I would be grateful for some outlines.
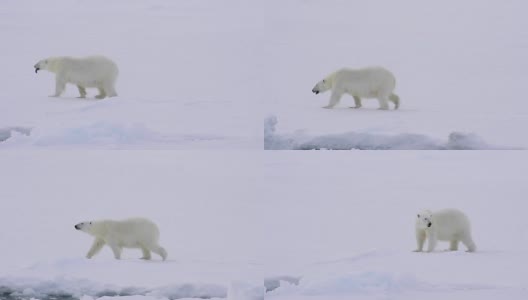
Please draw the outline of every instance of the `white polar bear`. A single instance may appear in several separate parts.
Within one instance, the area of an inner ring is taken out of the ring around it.
[[[417,215],[415,229],[417,244],[417,248],[414,252],[421,252],[423,248],[425,240],[428,239],[428,245],[427,252],[431,252],[435,249],[437,241],[450,241],[450,246],[449,250],[454,251],[458,250],[458,244],[460,240],[467,248],[469,253],[476,251],[476,246],[471,237],[471,228],[469,220],[463,212],[455,209],[445,209],[434,212],[427,210]]]
[[[389,109],[388,101],[394,102],[395,109],[399,108],[400,101],[398,96],[393,93],[396,81],[394,75],[389,71],[381,67],[370,67],[360,69],[341,69],[331,74],[316,84],[312,91],[314,94],[322,93],[328,90],[332,90],[330,101],[324,108],[332,108],[337,104],[344,93],[349,94],[354,98],[355,104],[355,108],[362,108],[361,98],[377,98],[379,102],[381,111]]]
[[[64,92],[66,84],[69,83],[76,85],[80,94],[80,98],[86,98],[86,88],[98,88],[100,94],[95,97],[98,99],[117,96],[115,89],[115,84],[118,74],[118,69],[116,64],[111,60],[103,56],[92,56],[81,58],[68,57],[51,57],[40,61],[34,66],[36,74],[40,70],[46,70],[56,74],[56,83],[55,94],[49,97],[58,97]]]
[[[95,237],[93,244],[86,256],[87,258],[91,258],[100,251],[106,243],[111,248],[116,259],[120,259],[122,248],[138,248],[142,250],[143,254],[142,259],[150,260],[151,256],[150,251],[151,251],[161,256],[164,261],[167,257],[167,251],[158,244],[159,236],[159,229],[152,221],[142,218],[131,218],[122,221],[106,220],[83,222],[75,225],[75,229],[85,232]]]

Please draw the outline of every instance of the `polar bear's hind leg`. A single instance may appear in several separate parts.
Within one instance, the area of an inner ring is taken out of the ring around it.
[[[389,101],[387,97],[380,96],[379,98],[378,96],[378,100],[380,105],[379,109],[382,110],[388,110],[389,108],[388,103]]]
[[[162,257],[163,260],[166,260],[167,256],[167,254],[166,250],[162,247],[158,245],[151,247],[149,250],[157,254]]]
[[[462,243],[467,247],[467,251],[470,252],[475,252],[476,250],[476,246],[471,237],[464,237],[466,238],[462,239]]]
[[[397,110],[399,108],[400,102],[399,96],[393,93],[388,97],[390,101],[394,103],[394,109]]]
[[[77,98],[85,98],[87,93],[86,94],[86,90],[83,86],[77,85],[78,91],[79,89],[80,97]]]
[[[115,90],[114,85],[113,83],[108,83],[103,86],[103,88],[105,92],[108,97],[113,97],[117,96],[117,94]]]
[[[149,249],[143,246],[141,246],[141,249],[143,253],[143,257],[140,259],[149,260],[151,259],[151,254]]]
[[[458,249],[458,245],[459,241],[457,240],[451,240],[450,242],[450,246],[449,250],[452,251],[457,251]]]

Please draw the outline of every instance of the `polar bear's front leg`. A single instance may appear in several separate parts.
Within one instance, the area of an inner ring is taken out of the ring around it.
[[[433,233],[432,233],[428,235],[428,247],[427,252],[433,252],[436,247],[437,241],[436,235]]]
[[[87,93],[86,94],[86,89],[83,87],[79,85],[77,85],[80,95],[79,99],[80,98],[85,98]]]
[[[111,244],[108,246],[110,246],[113,252],[115,259],[117,259],[119,260],[121,256],[122,250],[122,248],[115,244]]]
[[[341,92],[333,91],[332,90],[332,94],[328,105],[322,108],[332,108],[339,103],[340,99],[342,95],[342,93]]]
[[[360,108],[362,107],[361,98],[357,96],[353,96],[355,104],[355,107],[352,108]]]
[[[102,239],[96,238],[93,243],[92,246],[86,256],[89,260],[90,259],[101,250],[105,243]]]
[[[423,248],[426,238],[425,232],[422,230],[416,230],[416,233],[417,249],[413,251],[416,252],[422,252]]]
[[[58,77],[56,77],[56,83],[55,94],[50,96],[51,97],[58,97],[64,92],[66,84],[66,80],[65,82],[62,78]]]

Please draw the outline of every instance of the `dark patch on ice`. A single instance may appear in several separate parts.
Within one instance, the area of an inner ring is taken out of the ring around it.
[[[8,139],[12,136],[13,132],[14,132],[28,136],[29,136],[31,132],[31,128],[25,127],[8,127],[6,128],[0,128],[0,142],[6,141]]]
[[[228,137],[209,134],[202,134],[171,136],[167,136],[151,130],[142,124],[123,124],[107,122],[96,122],[94,123],[81,125],[74,127],[51,130],[40,129],[38,134],[33,134],[33,139],[32,144],[38,146],[49,146],[66,145],[73,146],[96,145],[111,145],[115,146],[124,145],[149,145],[158,143],[165,144],[176,144],[206,142],[225,140]],[[14,133],[20,134],[28,136],[32,133],[32,128],[22,127],[8,127],[6,128],[0,128],[0,142],[5,141],[12,137]]]
[[[9,285],[0,285],[0,300],[27,300],[33,298],[44,300],[71,300],[78,299],[85,295],[97,298],[108,296],[109,297],[136,296],[151,296],[175,300],[185,298],[203,299],[222,298],[227,298],[227,288],[219,285],[195,284],[179,284],[150,289],[138,288],[132,287],[122,288],[103,286],[83,280],[59,280],[55,281],[44,281],[21,284],[22,283],[13,283]]]
[[[0,300],[27,300],[35,297],[31,295],[23,291],[19,291],[5,287],[0,287]],[[54,293],[46,295],[45,297],[39,297],[39,299],[44,300],[78,300],[79,298],[72,295],[64,294],[52,294]]]
[[[143,296],[150,296],[175,300],[185,298],[201,299],[224,298],[228,298],[228,290],[226,286],[211,284],[196,284],[188,283],[168,285],[155,288],[125,287],[124,288],[106,284],[104,285],[86,280],[65,279],[63,278],[55,280],[29,280],[13,278],[9,279],[0,279],[0,300],[28,300],[32,298],[44,300],[71,300],[78,299],[84,295],[96,298],[104,297]],[[292,276],[276,276],[264,279],[263,283],[266,293],[273,291],[285,284],[290,285],[299,285],[301,278]]]
[[[388,135],[357,132],[350,132],[338,134],[332,134],[312,136],[301,133],[287,134],[276,134],[276,126],[278,122],[276,116],[271,116],[264,121],[264,149],[267,150],[519,150],[522,148],[503,147],[491,145],[486,142],[476,134],[468,133],[454,132],[450,133],[446,142],[434,139],[425,135],[408,133],[395,135]]]
[[[273,277],[267,278],[264,280],[264,284],[266,291],[267,292],[265,293],[270,292],[280,287],[283,282],[287,283],[291,285],[299,285],[301,279],[300,277],[286,276],[276,276],[278,277]]]

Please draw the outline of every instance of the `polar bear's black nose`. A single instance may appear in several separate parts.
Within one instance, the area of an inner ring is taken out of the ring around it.
[[[35,73],[38,73],[39,69],[40,70],[37,66],[35,69]]]
[[[78,224],[74,226],[75,228],[75,229],[79,230],[80,228]]]
[[[430,221],[428,224],[428,227],[431,227],[432,223]]]

